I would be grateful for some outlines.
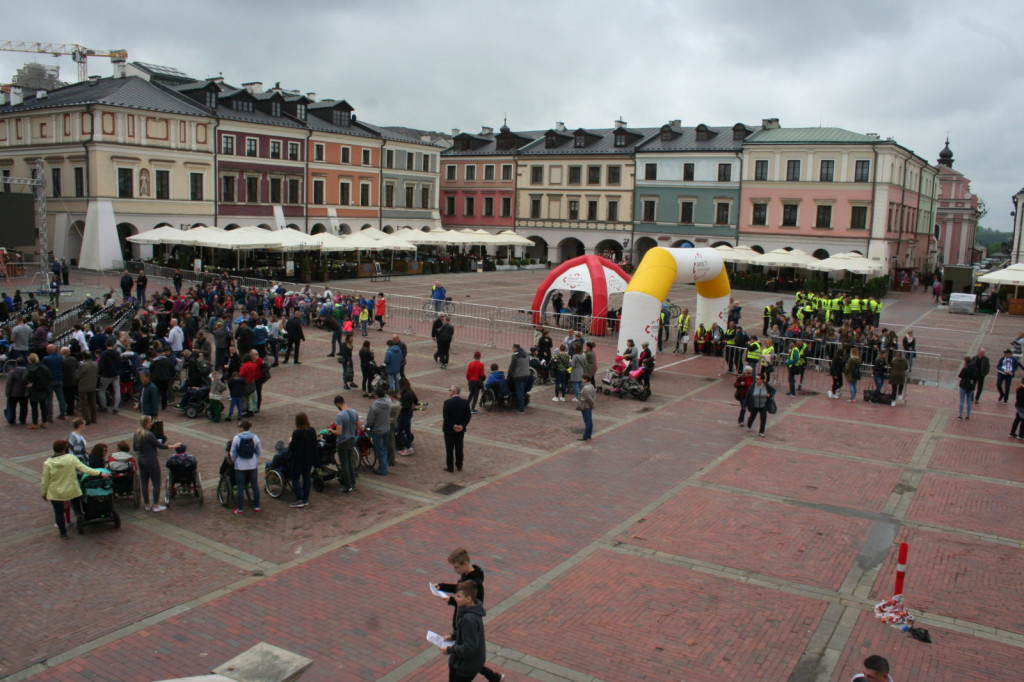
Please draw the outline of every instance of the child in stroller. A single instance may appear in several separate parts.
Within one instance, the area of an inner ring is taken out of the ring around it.
[[[613,392],[618,393],[622,390],[623,385],[628,378],[627,374],[628,368],[625,358],[621,355],[616,355],[614,363],[608,371],[602,381],[607,387],[603,390],[607,396]]]

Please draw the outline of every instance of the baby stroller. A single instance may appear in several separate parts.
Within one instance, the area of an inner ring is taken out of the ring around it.
[[[204,501],[201,476],[197,468],[197,463],[195,457],[187,453],[177,453],[169,458],[166,463],[169,474],[164,494],[164,504],[169,506],[173,498],[181,496],[194,496],[198,498],[198,502],[201,507]]]
[[[279,498],[290,485],[291,475],[291,454],[285,445],[283,440],[279,440],[275,445],[275,454],[271,462],[266,463],[264,471],[264,483],[266,492],[273,498]]]
[[[622,355],[616,355],[614,364],[610,367],[602,381],[602,383],[606,386],[603,390],[606,395],[613,393],[620,393],[624,384],[628,379],[627,371],[628,367]]]
[[[216,492],[218,501],[222,506],[227,507],[235,504],[236,493],[237,487],[234,466],[229,453],[227,454],[222,462],[219,473],[219,478]],[[251,501],[252,496],[251,489],[248,485],[244,493],[247,500]],[[230,451],[231,441],[227,441],[227,449]]]
[[[141,483],[139,478],[137,461],[130,453],[117,451],[111,454],[107,462],[107,468],[111,473],[111,478],[113,489],[113,495],[115,499],[131,499],[135,507],[139,508],[141,497]]]
[[[338,480],[342,487],[346,486],[342,476],[340,464],[337,460],[336,456],[337,438],[327,430],[321,430],[318,435],[316,452],[318,460],[312,471],[312,486],[315,491],[322,492],[327,481]]]
[[[180,402],[175,405],[175,408],[181,410],[187,418],[193,419],[202,414],[207,414],[210,402],[209,398],[210,386],[201,386],[203,387],[190,388],[185,391]]]
[[[115,529],[120,529],[120,518],[113,505],[113,479],[83,475],[80,478],[80,486],[83,492],[82,503],[82,512],[77,519],[77,529],[79,534],[84,534],[85,526],[98,523],[113,523]],[[97,470],[103,473],[111,473],[106,468]]]

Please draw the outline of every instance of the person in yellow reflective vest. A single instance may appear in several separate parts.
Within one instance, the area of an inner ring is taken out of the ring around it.
[[[762,336],[767,336],[769,332],[775,313],[774,308],[771,304],[765,305],[763,316],[764,314]]]
[[[689,340],[690,316],[687,309],[683,309],[677,320],[677,336],[674,353],[680,353],[680,344],[682,344],[682,354],[686,354]]]
[[[758,336],[751,336],[746,348],[746,357],[747,365],[756,371],[757,366],[761,359],[761,345],[758,340]]]
[[[736,352],[736,326],[734,322],[730,321],[723,333],[723,339],[726,347],[724,351],[727,363],[728,373],[734,373],[734,366],[738,368],[742,365],[742,361]]]
[[[799,387],[802,391],[802,383],[806,361],[804,357],[806,350],[806,344],[801,340],[799,341],[791,341],[786,363],[789,370],[789,392],[785,395],[789,397],[795,397],[798,389],[795,378],[799,377]]]
[[[765,377],[765,382],[771,384],[771,374],[774,368],[775,356],[775,351],[772,338],[769,336],[764,338],[764,342],[761,347],[760,371]]]

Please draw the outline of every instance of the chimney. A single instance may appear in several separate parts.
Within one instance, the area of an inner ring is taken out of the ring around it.
[[[493,127],[491,127],[483,126],[482,128],[481,135],[488,135],[493,134],[494,130]]]
[[[306,92],[306,97],[309,101],[310,102],[315,102],[317,101],[315,92],[308,92],[307,94]]]
[[[251,82],[249,83],[243,83],[243,88],[247,90],[251,94],[258,94],[263,92],[263,82]]]
[[[456,128],[452,128],[452,137],[458,136],[460,133],[461,132],[460,129]]]
[[[676,128],[680,128],[681,126],[681,119],[675,119],[670,121],[669,120],[669,125]]]
[[[762,128],[767,130],[770,129],[780,129],[779,118],[769,118],[762,120]]]
[[[626,127],[627,123],[623,120],[620,118],[614,122],[614,129],[618,129]]]
[[[19,105],[23,103],[23,92],[21,86],[12,86],[10,89],[10,102],[11,106],[15,106]]]
[[[113,68],[113,78],[126,78],[126,73],[125,62],[122,60],[114,59],[112,60]]]
[[[430,143],[431,141],[431,135],[429,134],[424,134],[420,135],[420,142]]]
[[[866,133],[866,136],[872,139],[876,140],[880,139],[880,137],[878,133]]]
[[[47,91],[44,89],[43,89],[36,91],[35,96],[37,100],[44,99],[47,97]]]
[[[556,121],[555,126],[555,130],[560,132],[564,132],[566,129],[564,122],[560,121]]]

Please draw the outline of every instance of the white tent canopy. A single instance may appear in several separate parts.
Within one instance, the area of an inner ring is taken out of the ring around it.
[[[1016,263],[1006,268],[988,273],[979,277],[978,281],[989,284],[994,284],[1018,286],[1024,286],[1024,263]]]
[[[761,254],[748,246],[742,245],[734,247],[727,245],[720,245],[714,249],[720,253],[725,262],[740,263],[748,264],[755,261],[752,260],[763,254]]]
[[[783,267],[805,268],[818,261],[814,257],[799,249],[788,250],[780,248],[758,256],[749,260],[750,263],[764,266]]]
[[[827,272],[846,271],[855,274],[868,275],[880,272],[885,269],[882,263],[868,259],[855,252],[837,254],[811,264],[808,269]]]
[[[127,240],[136,244],[161,245],[191,245],[195,244],[196,238],[195,231],[202,228],[197,228],[193,230],[183,230],[173,227],[164,225],[151,230],[127,237]]]

